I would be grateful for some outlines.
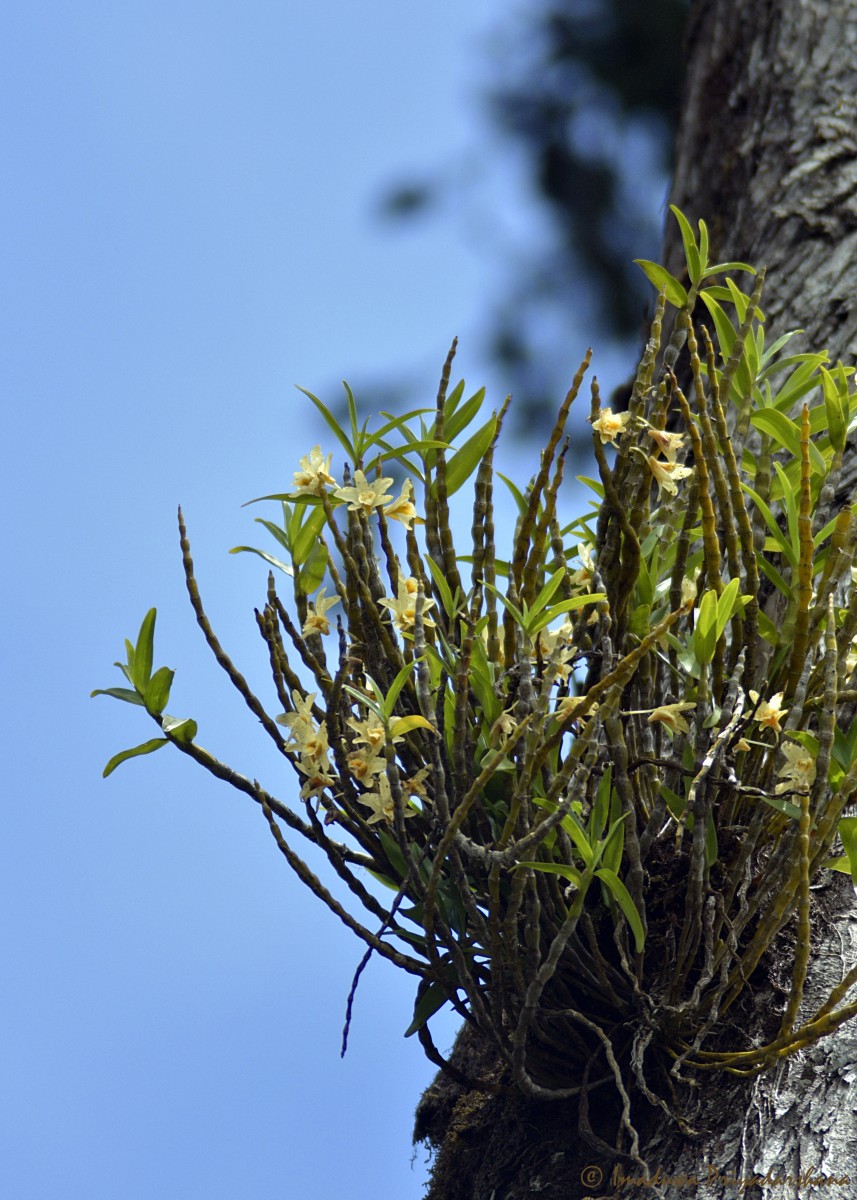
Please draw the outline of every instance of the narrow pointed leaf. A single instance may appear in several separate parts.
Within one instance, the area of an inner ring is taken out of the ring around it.
[[[144,702],[142,698],[135,690],[124,688],[110,688],[106,689],[99,689],[93,690],[90,694],[90,698],[100,695],[104,695],[112,697],[122,701],[143,706]]]
[[[266,552],[254,547],[244,546],[235,546],[228,553],[235,554],[242,552],[247,552],[257,555],[270,565],[275,567],[290,576],[294,576],[294,568]]]
[[[154,632],[156,620],[156,608],[151,608],[143,619],[135,648],[133,670],[134,684],[141,692],[145,692],[151,676],[153,661],[153,652]]]
[[[496,417],[492,416],[447,462],[446,477],[447,495],[452,496],[473,473],[485,454],[493,438],[496,424]]]
[[[130,749],[126,750],[115,755],[109,760],[104,769],[102,774],[105,779],[123,762],[134,757],[149,754],[168,744],[168,738],[155,738]]]
[[[162,713],[168,702],[175,671],[166,667],[162,667],[155,671],[146,689],[145,696],[145,706],[150,713],[157,715]]]
[[[604,882],[625,916],[634,935],[637,953],[642,953],[645,941],[645,933],[639,913],[626,887],[617,874],[608,868],[598,868],[595,873],[598,878]]]
[[[579,888],[583,879],[583,874],[575,868],[567,864],[550,862],[526,861],[519,861],[517,866],[557,875],[567,880]]]
[[[688,303],[688,293],[681,283],[662,266],[649,260],[641,259],[633,260],[643,271],[658,291],[665,290],[668,301],[678,308],[685,308]]]
[[[688,267],[688,273],[692,284],[698,283],[702,272],[700,255],[692,228],[685,215],[674,205],[670,205],[670,209],[679,224],[685,255]]]
[[[350,441],[333,415],[320,399],[307,390],[298,385],[298,389],[312,401],[337,439],[345,450],[349,462],[353,465],[357,457],[355,447]]]

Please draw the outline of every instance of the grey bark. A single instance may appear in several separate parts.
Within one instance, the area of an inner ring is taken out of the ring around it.
[[[671,200],[690,216],[711,219],[713,252],[719,260],[743,260],[768,268],[763,306],[771,339],[792,328],[805,331],[790,343],[790,351],[827,349],[833,362],[854,363],[857,344],[857,5],[853,0],[710,0],[692,7],[687,37],[688,63]],[[773,1072],[760,1076],[746,1092],[746,1109],[702,1145],[688,1146],[678,1164],[711,1162],[740,1177],[777,1173],[797,1181],[805,1170],[850,1178],[850,1184],[823,1191],[843,1196],[857,1195],[857,1106],[849,1088],[857,1072],[857,1029],[853,1022]],[[817,1004],[855,960],[857,933],[852,895],[844,892],[840,914],[826,917],[814,956],[803,1012]],[[837,502],[847,503],[857,483],[857,454],[851,442],[837,490]],[[806,1197],[813,1187],[769,1182],[756,1189],[759,1199]],[[682,250],[673,237],[667,248],[669,266],[677,270]],[[712,1200],[723,1191],[705,1186],[697,1193],[702,1200]]]
[[[857,6],[853,0],[710,0],[692,6],[687,38],[689,59],[676,152],[677,166],[670,200],[689,215],[710,221],[713,255],[721,261],[742,260],[768,269],[763,307],[773,336],[798,328],[804,333],[790,342],[790,351],[828,349],[831,361],[853,366],[857,352],[857,35]],[[838,499],[848,501],[857,483],[857,456],[852,445],[838,487]],[[680,245],[669,228],[666,252],[669,269],[679,272],[683,264]]]
[[[699,0],[691,8],[686,45],[686,79],[671,200],[692,218],[703,216],[710,224],[713,258],[766,265],[768,274],[763,304],[771,339],[792,328],[806,331],[789,350],[828,349],[832,361],[854,362],[857,329],[857,2],[844,0]],[[470,1092],[438,1078],[418,1109],[418,1131],[437,1147],[439,1170],[430,1200],[513,1200],[537,1194],[545,1200],[657,1194],[706,1200],[741,1194],[759,1200],[804,1200],[810,1195],[857,1196],[857,1100],[851,1086],[857,1077],[857,1021],[828,1038],[750,1082],[712,1073],[682,1101],[684,1115],[698,1134],[688,1138],[639,1095],[632,1097],[635,1117],[644,1125],[643,1158],[678,1182],[658,1188],[611,1185],[611,1165],[580,1143],[574,1104],[537,1105],[519,1098]],[[837,876],[816,905],[815,944],[802,1015],[816,1009],[857,956],[857,914],[850,880]],[[783,1006],[782,980],[790,977],[789,945],[782,943],[768,965],[768,978],[758,984],[756,1014],[758,1038],[770,1009]],[[467,1033],[455,1051],[459,1065],[484,1067],[491,1053]],[[837,498],[846,499],[857,481],[857,452],[851,449]],[[675,274],[682,268],[681,247],[669,231],[665,262]],[[851,1181],[822,1187],[805,1176],[808,1171]],[[602,1183],[581,1173],[596,1163],[603,1172]],[[596,1133],[609,1139],[610,1130],[594,1125],[599,1113],[589,1113]],[[620,1162],[622,1172],[635,1174],[627,1162]]]

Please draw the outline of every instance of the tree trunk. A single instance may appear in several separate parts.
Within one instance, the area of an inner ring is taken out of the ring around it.
[[[850,0],[699,0],[691,5],[686,48],[687,71],[671,199],[692,219],[703,216],[711,226],[712,260],[743,260],[768,268],[763,304],[770,341],[789,329],[804,329],[805,337],[792,341],[790,352],[828,349],[831,359],[852,362],[857,335],[857,4]],[[440,1075],[420,1101],[415,1134],[436,1150],[435,1174],[427,1200],[582,1200],[586,1197],[661,1195],[709,1200],[738,1194],[762,1200],[804,1200],[818,1187],[820,1195],[857,1196],[857,1105],[849,1088],[857,1077],[857,1022],[749,1081],[712,1071],[670,1098],[686,1129],[630,1087],[631,1115],[654,1186],[643,1185],[639,1166],[623,1155],[609,1153],[621,1115],[610,1087],[592,1090],[582,1119],[577,1100],[537,1103],[503,1087],[502,1064],[468,1027],[460,1035],[452,1060],[468,1074],[495,1083],[497,1091],[468,1090]],[[813,895],[813,955],[801,1014],[813,1012],[857,958],[857,913],[850,879],[829,874]],[[766,1021],[782,1011],[789,985],[794,930],[787,928],[754,977],[752,1004],[742,1015],[742,1029],[761,1044]],[[857,479],[857,451],[850,451],[838,495],[847,499]],[[669,231],[665,264],[679,274],[682,248]],[[588,1128],[603,1147],[595,1150],[580,1133]]]

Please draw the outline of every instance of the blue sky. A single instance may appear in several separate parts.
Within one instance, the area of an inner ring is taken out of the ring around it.
[[[266,678],[251,609],[263,599],[266,573],[258,560],[226,551],[256,538],[248,498],[288,487],[299,456],[325,436],[294,383],[333,398],[341,380],[406,380],[414,396],[430,401],[451,335],[462,336],[459,375],[503,393],[479,352],[480,314],[503,272],[485,259],[461,213],[407,230],[391,230],[374,216],[377,199],[387,184],[421,171],[472,172],[498,219],[526,228],[525,186],[512,159],[493,167],[478,86],[497,65],[488,37],[512,3],[322,5],[174,2],[69,5],[34,1],[8,9],[2,21],[2,370],[5,411],[6,618],[2,630],[6,751],[0,890],[5,981],[0,1000],[4,1047],[0,1086],[0,1192],[16,1200],[370,1196],[419,1197],[425,1170],[408,1146],[414,1105],[433,1072],[404,1030],[410,1019],[413,982],[374,962],[362,978],[346,1060],[338,1058],[345,998],[362,949],[290,876],[256,807],[169,751],[125,765],[106,782],[99,775],[109,755],[150,735],[137,711],[88,693],[120,682],[112,663],[150,605],[159,608],[156,659],[178,669],[170,708],[199,720],[201,742],[288,800],[297,789],[204,648],[184,594],[175,529],[176,504],[184,505],[202,591],[222,640],[253,681]],[[569,375],[593,333],[569,336]],[[455,1026],[448,1021],[435,1036],[448,1046]]]

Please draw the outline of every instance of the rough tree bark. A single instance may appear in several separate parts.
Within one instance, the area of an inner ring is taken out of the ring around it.
[[[763,305],[771,331],[805,330],[799,349],[828,349],[832,360],[853,363],[857,337],[857,5],[853,0],[695,0],[686,38],[686,78],[671,200],[692,218],[704,216],[711,226],[713,258],[765,264],[768,273]],[[643,1155],[652,1170],[674,1179],[660,1188],[617,1182],[612,1173],[640,1174],[626,1159],[595,1151],[579,1138],[577,1103],[535,1103],[513,1094],[469,1092],[439,1076],[420,1102],[416,1132],[437,1151],[435,1179],[428,1200],[511,1200],[538,1195],[543,1200],[581,1200],[585,1197],[663,1195],[707,1200],[740,1194],[762,1200],[803,1200],[815,1191],[807,1172],[851,1180],[819,1188],[818,1195],[857,1196],[857,1101],[850,1085],[857,1077],[857,1021],[830,1037],[750,1082],[714,1072],[673,1100],[696,1135],[690,1137],[637,1093],[631,1097]],[[857,955],[857,914],[851,881],[839,875],[815,895],[813,960],[802,1012],[817,1006]],[[755,990],[755,1006],[744,1018],[760,1030],[772,1010],[781,1011],[788,986],[792,940],[781,938]],[[460,1037],[453,1059],[476,1075],[500,1077],[501,1067],[467,1030]],[[615,1106],[593,1092],[587,1119],[594,1133],[608,1141],[616,1127]],[[857,479],[857,450],[852,449],[839,494],[844,503]],[[679,270],[681,249],[669,235],[664,259],[673,272]],[[769,1181],[747,1186],[752,1175]]]

